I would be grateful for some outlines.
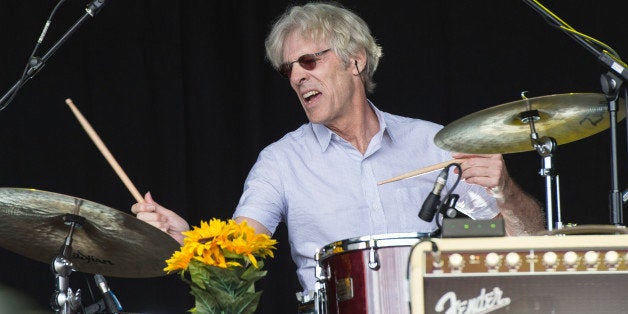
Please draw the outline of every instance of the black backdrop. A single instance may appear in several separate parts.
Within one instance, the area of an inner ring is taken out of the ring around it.
[[[65,105],[63,99],[71,97],[141,192],[151,191],[157,201],[183,215],[193,226],[212,217],[229,218],[240,194],[243,182],[260,149],[307,121],[287,82],[274,72],[263,56],[263,41],[272,21],[292,1],[109,1],[96,18],[90,19],[61,47],[34,79],[28,82],[0,117],[0,187],[29,187],[80,197],[127,212],[134,200]],[[520,99],[519,93],[527,89],[529,97],[572,92],[601,92],[599,76],[607,71],[592,55],[570,38],[547,25],[539,15],[521,1],[440,1],[421,1],[410,6],[407,1],[341,1],[366,19],[385,52],[375,77],[378,86],[371,100],[385,111],[445,124],[481,109]],[[610,155],[609,132],[604,132],[560,147],[555,162],[560,172],[563,222],[583,224],[609,224]],[[4,93],[17,79],[55,1],[0,1],[0,89]],[[618,8],[620,0],[555,1],[544,3],[575,28],[610,45],[620,53],[627,51],[625,13]],[[141,279],[107,278],[127,312],[182,313],[192,305],[187,289],[175,276]],[[1,249],[0,284],[23,294],[46,311],[54,284],[48,265]],[[268,262],[269,275],[258,286],[265,291],[258,313],[291,313],[296,307],[294,295],[298,287],[284,226],[275,235],[280,242],[278,256]],[[505,155],[511,174],[523,187],[544,203],[545,179],[537,174],[542,161],[534,151]],[[40,51],[40,56],[80,17],[87,2],[71,0],[63,5],[56,15]],[[620,185],[626,189],[626,125],[619,123]],[[24,232],[24,246],[33,241],[46,241],[46,236]],[[70,287],[82,288],[87,275],[74,273]]]

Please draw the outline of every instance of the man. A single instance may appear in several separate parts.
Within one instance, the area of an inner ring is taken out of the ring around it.
[[[358,16],[336,4],[313,3],[290,8],[276,21],[266,41],[266,54],[273,66],[288,79],[310,121],[264,149],[247,177],[242,196],[234,214],[236,221],[246,220],[258,232],[271,235],[282,220],[287,225],[293,259],[297,266],[298,277],[305,291],[315,288],[314,251],[332,242],[367,235],[409,232],[430,232],[436,229],[436,218],[430,223],[417,218],[420,206],[434,186],[435,174],[379,185],[378,181],[453,158],[461,158],[462,181],[454,192],[460,195],[457,209],[476,219],[503,217],[508,235],[530,234],[543,229],[543,217],[538,202],[525,193],[509,176],[501,155],[475,155],[445,152],[433,144],[433,137],[443,127],[426,121],[397,116],[380,111],[366,96],[374,90],[373,76],[382,53],[365,22]],[[182,243],[181,233],[190,227],[181,217],[159,205],[147,194],[145,202],[133,205],[132,210],[139,218],[167,232]]]

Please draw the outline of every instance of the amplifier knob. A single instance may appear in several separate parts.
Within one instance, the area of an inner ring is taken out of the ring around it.
[[[450,255],[448,261],[449,261],[449,265],[452,270],[460,270],[464,265],[464,260],[461,254],[455,253]]]
[[[521,260],[520,255],[514,252],[511,252],[506,255],[505,260],[507,266],[511,271],[515,271],[520,267],[521,263]]]
[[[604,255],[604,260],[605,264],[609,270],[614,270],[616,269],[619,262],[619,254],[615,251],[609,251]]]
[[[558,258],[557,254],[551,251],[549,252],[544,253],[543,258],[543,262],[542,262],[548,271],[555,270],[557,266],[558,262]]]
[[[564,254],[563,259],[563,263],[568,271],[572,271],[576,269],[578,261],[578,254],[573,251],[569,251]]]
[[[597,268],[599,253],[594,251],[587,251],[584,256],[584,262],[588,270],[593,270]]]
[[[485,258],[485,264],[489,269],[490,270],[495,270],[499,267],[500,261],[500,257],[497,253],[491,252],[492,253],[488,253]]]

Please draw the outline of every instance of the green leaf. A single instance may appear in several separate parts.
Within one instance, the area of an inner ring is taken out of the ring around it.
[[[266,276],[267,272],[267,271],[261,269],[261,267],[256,269],[255,267],[251,266],[249,268],[244,271],[240,277],[242,280],[255,282],[256,281]]]
[[[205,282],[205,286],[209,286],[227,291],[235,295],[235,291],[241,282],[240,275],[242,270],[238,269],[223,268],[215,267],[209,267],[208,271],[210,274],[210,279]]]
[[[204,287],[205,283],[210,280],[211,275],[209,269],[211,268],[198,261],[194,260],[188,264],[188,271],[192,282],[199,287]]]
[[[258,304],[261,297],[262,291],[253,293],[249,293],[241,295],[236,299],[231,308],[232,313],[247,314],[254,314]]]
[[[207,292],[207,291],[191,285],[191,293],[195,298],[195,308],[191,309],[193,313],[220,313],[220,307],[215,298],[212,294]]]
[[[240,294],[246,292],[254,292],[254,286],[255,282],[264,277],[268,272],[263,270],[257,269],[252,266],[250,266],[241,276],[242,281],[235,294]]]
[[[261,297],[262,291],[255,292],[255,282],[267,275],[267,271],[262,270],[263,264],[260,260],[259,267],[261,268],[256,268],[251,265],[247,267],[238,267],[222,268],[214,266],[209,266],[197,261],[191,261],[188,266],[187,272],[182,270],[181,275],[182,280],[190,285],[191,293],[195,298],[195,307],[189,311],[193,313],[230,314],[254,314]]]

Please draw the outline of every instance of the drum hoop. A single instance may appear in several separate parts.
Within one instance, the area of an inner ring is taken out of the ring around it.
[[[415,244],[423,238],[429,237],[431,233],[392,233],[390,234],[384,234],[370,235],[350,238],[330,243],[319,249],[316,255],[318,260],[322,261],[334,255],[351,251],[367,249],[371,247],[370,242],[375,241],[374,247],[378,248],[404,246],[411,246]]]

